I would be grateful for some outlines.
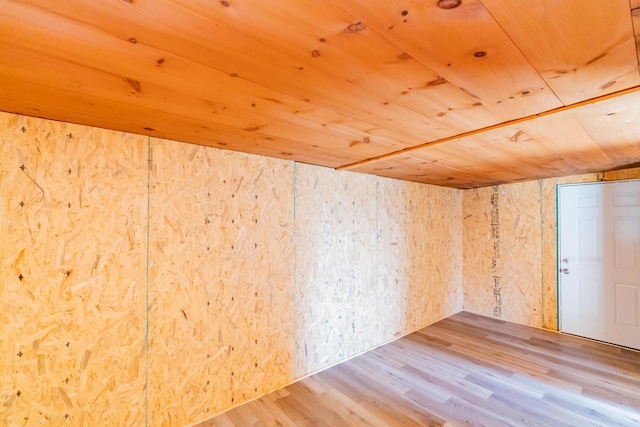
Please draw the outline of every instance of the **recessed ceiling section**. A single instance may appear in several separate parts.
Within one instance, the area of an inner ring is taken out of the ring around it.
[[[355,165],[345,169],[413,181],[424,182],[460,188],[467,188],[519,181],[618,169],[625,166],[640,166],[640,89],[628,94],[518,123],[499,127],[483,132],[430,145]]]
[[[637,96],[633,94],[611,99],[607,96],[640,86],[637,52],[640,27],[640,0],[593,0],[586,8],[583,0],[445,0],[327,0],[291,0],[272,2],[253,0],[138,0],[132,1],[0,0],[0,110],[235,150],[428,183],[465,188],[634,165],[640,163]],[[566,111],[562,108],[600,97],[603,102]],[[545,115],[558,110],[557,118]]]

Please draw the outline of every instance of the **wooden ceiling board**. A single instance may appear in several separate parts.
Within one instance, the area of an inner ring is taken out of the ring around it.
[[[448,143],[425,148],[424,151],[438,150],[455,155],[459,158],[466,156],[472,159],[478,173],[486,173],[499,171],[510,180],[516,180],[528,177],[535,177],[540,170],[548,167],[548,158],[538,142],[520,131],[517,126],[503,128],[466,138],[462,138]],[[512,141],[513,135],[518,135],[517,143]],[[418,150],[418,155],[424,150]],[[543,164],[542,159],[546,160]]]
[[[500,122],[501,118],[490,111],[475,98],[447,81],[375,32],[367,28],[365,23],[326,2],[308,0],[271,3],[259,2],[234,3],[230,7],[235,16],[233,20],[224,19],[220,14],[211,14],[210,18],[222,26],[229,26],[233,31],[257,33],[268,43],[280,51],[291,51],[293,45],[292,57],[305,59],[305,69],[318,69],[361,87],[380,99],[381,105],[396,105],[426,117],[435,128],[428,128],[436,135],[451,135],[475,128]],[[181,4],[195,11],[207,10],[208,1],[179,0]],[[315,59],[309,53],[312,47],[320,55]],[[347,31],[353,25],[357,30]]]
[[[428,146],[423,148],[402,153],[372,162],[350,167],[349,170],[366,173],[371,173],[393,178],[460,188],[470,188],[491,185],[501,182],[514,182],[528,180],[533,168],[525,166],[517,162],[511,162],[504,154],[504,149],[487,137],[479,135],[472,137],[456,139],[444,143]]]
[[[631,164],[637,164],[640,160],[640,91],[601,102],[582,109],[575,110],[572,114],[593,140],[606,154],[611,162],[602,170],[610,170]]]
[[[375,161],[353,166],[349,170],[368,173],[382,174],[389,177],[433,183],[446,179],[439,185],[449,185],[462,188],[470,188],[504,182],[512,182],[617,169],[625,165],[637,164],[640,153],[640,93],[636,91],[631,93],[574,109],[567,109],[557,114],[544,116],[524,122],[492,129],[488,131],[428,146]],[[469,180],[461,172],[452,177],[443,177],[442,164],[453,170],[472,172],[476,180]],[[611,128],[619,131],[611,133]],[[421,165],[418,171],[416,164]]]
[[[443,158],[447,159],[446,165],[453,169],[462,170],[475,176],[484,174],[483,185],[491,185],[498,181],[507,180],[513,182],[528,179],[527,170],[516,164],[504,162],[500,151],[494,149],[478,138],[464,138],[448,144],[436,145],[414,152],[412,156],[422,159],[438,159]],[[455,176],[455,180],[449,180],[451,183],[469,188],[474,186],[468,178],[461,180],[459,176]]]
[[[251,83],[205,67],[200,64],[169,55],[159,63],[156,59],[163,53],[142,44],[133,46],[129,51],[122,47],[130,47],[130,43],[117,38],[97,36],[94,29],[68,23],[74,26],[62,32],[52,31],[64,25],[64,20],[55,23],[48,29],[38,22],[50,23],[54,19],[38,14],[36,9],[28,30],[32,34],[30,38],[20,37],[25,25],[11,27],[12,22],[7,19],[7,13],[0,15],[2,27],[0,35],[4,47],[13,45],[27,50],[22,61],[28,61],[29,48],[43,55],[49,55],[52,51],[51,60],[62,59],[70,63],[76,64],[102,71],[132,82],[145,83],[150,75],[154,75],[153,82],[192,96],[197,95],[215,98],[215,102],[221,106],[250,109],[252,103],[263,100],[273,104],[269,111],[280,117],[289,116],[294,112],[301,113],[317,110],[325,121],[345,122],[349,118],[338,112],[319,109],[309,103]],[[20,61],[15,61],[16,68],[22,66],[28,73],[33,61],[24,64]],[[26,20],[25,14],[21,13],[21,21]],[[37,39],[38,43],[33,43],[33,39]],[[211,83],[203,85],[202,81]]]
[[[432,125],[424,113],[402,107],[401,103],[387,101],[393,97],[400,98],[407,88],[389,77],[374,72],[348,54],[334,55],[325,52],[314,58],[310,46],[304,51],[296,47],[297,40],[302,39],[291,26],[282,31],[285,24],[276,22],[269,16],[262,20],[287,36],[288,44],[246,36],[231,26],[250,29],[265,38],[261,28],[246,21],[244,17],[226,20],[222,13],[230,9],[213,2],[202,8],[202,16],[184,7],[166,2],[141,2],[131,3],[132,12],[119,19],[120,10],[92,3],[76,2],[74,8],[64,9],[52,2],[47,2],[46,7],[64,14],[65,18],[96,30],[89,38],[106,37],[127,41],[132,33],[137,42],[135,48],[119,46],[113,54],[146,55],[148,64],[155,64],[157,57],[165,58],[161,68],[169,67],[169,62],[183,60],[220,73],[219,80],[205,80],[198,75],[194,81],[210,81],[212,85],[226,85],[233,75],[238,80],[246,80],[275,90],[282,96],[290,95],[301,100],[308,100],[314,105],[322,105],[359,119],[385,123],[386,128],[397,130],[399,144],[411,145],[417,139],[432,139],[444,134],[455,134],[458,129],[443,129],[443,124]],[[393,50],[378,59],[396,59],[402,52],[371,32],[374,40],[366,44],[376,46],[376,51]],[[445,108],[462,110],[474,103],[463,93],[458,104],[449,100],[442,106],[434,109],[434,118]],[[338,36],[346,35],[353,40],[361,39],[363,34],[345,34],[342,21],[339,26]],[[422,66],[420,73],[426,82],[431,81],[432,72]],[[156,73],[146,74],[140,81],[154,81],[159,78]],[[328,40],[321,44],[314,36],[312,46],[332,44]],[[149,54],[140,51],[147,47],[151,48]],[[183,66],[181,75],[188,73]],[[121,61],[128,66],[131,61]],[[362,107],[355,112],[354,106]],[[126,48],[130,51],[117,52]],[[359,47],[356,52],[365,51]],[[335,48],[331,52],[341,52]]]
[[[640,0],[594,0],[587,8],[582,0],[528,2],[521,0],[347,0],[338,1],[288,0],[274,3],[255,0],[100,0],[0,0],[0,110],[107,128],[421,182],[464,188],[618,168],[640,163],[640,130],[634,121],[640,114],[640,79],[638,63]]]
[[[60,89],[66,93],[91,93],[95,98],[118,103],[125,111],[128,107],[139,108],[138,112],[149,111],[135,119],[145,124],[142,128],[152,128],[157,130],[166,123],[159,119],[163,112],[172,115],[177,119],[182,116],[185,122],[198,123],[198,126],[188,126],[193,131],[206,127],[212,131],[219,132],[219,140],[224,135],[235,135],[234,140],[244,138],[259,141],[270,154],[289,153],[278,157],[290,158],[292,154],[301,161],[318,163],[320,153],[334,153],[321,161],[326,165],[336,167],[349,160],[354,161],[379,153],[380,149],[376,144],[377,138],[370,139],[368,143],[360,143],[369,135],[347,126],[333,125],[325,127],[313,122],[300,125],[305,119],[301,117],[294,122],[264,116],[257,112],[241,111],[214,104],[202,98],[175,93],[151,84],[145,84],[144,91],[138,93],[125,79],[93,69],[83,69],[75,64],[42,55],[24,48],[15,48],[4,43],[0,48],[0,53],[7,62],[0,63],[0,73],[8,78],[12,77],[27,83],[37,80],[44,85]],[[58,76],[50,75],[43,79],[35,75],[43,64],[54,67],[65,74],[80,76],[73,81],[64,79],[58,82]],[[20,61],[31,65],[26,71],[12,67],[13,62],[23,55],[27,58]],[[120,124],[119,129],[126,128],[131,119],[129,114],[127,121]],[[323,140],[323,145],[314,147],[312,141]],[[235,148],[230,139],[226,147]],[[8,89],[17,90],[18,86],[12,84]],[[148,105],[153,105],[153,110],[148,111]]]
[[[556,116],[540,118],[535,125],[530,122],[497,129],[468,138],[463,138],[453,143],[441,144],[441,148],[452,152],[474,150],[477,162],[482,165],[491,163],[494,167],[498,166],[505,171],[510,171],[534,179],[556,176],[560,173],[576,174],[585,172],[585,165],[590,165],[587,172],[591,172],[596,164],[600,166],[607,164],[609,160],[602,151],[570,116],[568,112],[560,117]],[[571,132],[567,139],[562,139],[567,130]],[[577,156],[575,151],[580,151]],[[582,161],[576,161],[578,157]]]
[[[545,117],[543,123],[521,123],[518,128],[542,145],[548,154],[556,157],[560,157],[565,164],[563,168],[571,175],[583,170],[586,164],[605,165],[612,161],[604,151],[590,136],[572,114],[568,113]]]
[[[12,33],[6,14],[2,14],[3,22],[0,40],[9,44],[16,40],[24,46],[33,46],[44,53],[53,52],[71,62],[82,63],[122,77],[123,81],[130,80],[141,86],[140,95],[145,89],[148,82],[157,82],[169,91],[184,92],[189,95],[210,96],[214,103],[224,107],[228,104],[238,107],[238,97],[244,92],[260,95],[243,99],[243,108],[254,109],[253,104],[261,105],[268,101],[270,111],[273,104],[276,110],[287,104],[307,104],[305,117],[311,119],[315,110],[320,110],[323,119],[332,112],[307,102],[269,89],[240,78],[236,78],[188,60],[161,52],[140,42],[134,44],[116,37],[105,36],[98,30],[57,17],[42,18],[38,10],[24,7],[17,14],[24,20],[33,15],[29,31],[33,34],[31,40],[20,36],[21,27],[16,27]],[[401,145],[403,141],[415,142],[412,136],[397,135],[387,143],[391,146]],[[373,140],[377,138],[375,131],[377,126],[372,123],[367,128],[373,130],[361,136],[360,140]],[[299,106],[291,108],[290,121],[295,122],[302,115]],[[61,33],[50,30],[42,29],[38,22],[47,22],[54,30],[65,26],[65,32]],[[336,112],[333,122],[342,124],[350,120],[341,113]],[[342,146],[334,149],[349,148],[355,138],[344,138]],[[364,112],[361,117],[370,119],[372,115]],[[43,41],[36,44],[31,43],[34,37]],[[157,58],[165,59],[161,65],[157,64]],[[406,127],[397,125],[406,134]],[[58,79],[67,74],[58,73]],[[402,111],[403,117],[407,117],[407,111]],[[203,87],[202,82],[209,83]],[[326,122],[320,126],[328,126]]]
[[[443,78],[478,98],[486,107],[506,120],[558,107],[562,104],[485,8],[479,0],[464,0],[459,7],[451,9],[440,9],[437,1],[412,0],[400,3],[383,0],[354,0],[347,2],[330,0],[360,19],[377,32],[416,59],[438,73]]]
[[[123,95],[130,96],[131,89],[125,81],[132,80],[140,85],[141,89],[137,97],[149,96],[148,90],[150,81],[167,88],[165,98],[172,104],[178,100],[166,95],[172,91],[184,93],[189,96],[209,98],[217,110],[230,108],[242,111],[243,115],[254,116],[258,113],[272,115],[273,109],[279,117],[294,123],[307,119],[312,120],[318,110],[324,123],[315,123],[327,130],[326,136],[314,139],[327,146],[334,137],[330,132],[334,122],[351,127],[351,119],[343,115],[250,82],[240,78],[234,78],[196,63],[161,52],[140,42],[133,46],[120,38],[99,38],[100,44],[86,42],[87,39],[98,39],[93,29],[78,25],[58,38],[56,32],[45,38],[45,31],[31,27],[31,31],[44,31],[35,34],[45,40],[36,47],[43,53],[54,51],[69,61],[92,65],[122,78],[125,83]],[[383,127],[383,136],[378,135],[377,125],[360,122],[360,136],[344,135],[344,130],[336,132],[343,142],[334,146],[335,150],[352,150],[354,155],[363,158],[416,143],[415,138],[396,134]],[[22,40],[14,34],[8,32],[9,25],[3,25],[3,41],[10,44],[13,39]],[[240,129],[251,129],[271,122],[257,119],[249,125],[243,125]],[[337,166],[335,161],[328,163],[311,158],[299,159],[306,162],[312,161],[327,166]],[[167,59],[159,66],[155,63],[158,57]],[[131,49],[121,54],[121,44]],[[42,16],[34,15],[34,23],[42,20]],[[70,33],[76,36],[70,39],[63,37]],[[158,124],[151,122],[149,127],[159,128]],[[358,141],[369,141],[365,144],[353,144]],[[57,23],[49,25],[58,27],[64,24]],[[212,83],[202,87],[203,81]],[[57,74],[65,76],[70,74],[65,72]],[[83,75],[80,71],[72,75]],[[290,111],[279,111],[285,107]],[[210,118],[202,123],[209,124]],[[147,77],[154,74],[154,80]],[[28,41],[23,41],[24,45],[29,45]],[[370,119],[371,115],[367,113],[366,118]],[[228,148],[235,149],[230,143]],[[57,50],[55,46],[64,46]],[[154,108],[158,103],[154,100]],[[141,56],[147,59],[141,61]]]
[[[631,0],[630,4],[631,8],[632,24],[633,24],[634,32],[636,47],[636,53],[639,69],[640,67],[640,0]]]
[[[561,166],[565,162],[556,155],[546,153],[546,149],[541,151],[539,142],[521,133],[519,135],[519,142],[515,143],[510,140],[511,136],[520,132],[515,127],[499,129],[495,131],[424,148],[411,153],[413,157],[422,158],[448,158],[450,166],[472,172],[475,176],[484,175],[484,181],[482,185],[492,185],[502,181],[515,182],[537,178],[552,173],[559,162]],[[456,180],[448,180],[452,185],[472,188],[478,185],[472,180],[461,180],[456,176]],[[403,155],[397,158],[402,159]]]
[[[344,30],[351,25],[363,24],[353,17],[335,8],[329,8],[329,3],[313,1],[279,2],[276,6],[262,2],[232,4],[229,9],[233,9],[234,19],[229,20],[207,8],[208,2],[180,1],[184,6],[196,11],[208,11],[207,17],[221,26],[229,26],[234,31],[258,34],[280,51],[295,49],[291,56],[304,59],[305,70],[319,69],[324,73],[329,73],[362,88],[379,98],[378,104],[384,105],[383,112],[390,106],[399,106],[425,117],[422,128],[429,133],[414,135],[422,139],[431,139],[451,135],[480,126],[499,122],[500,118],[491,112],[476,99],[443,79],[420,63],[363,25],[362,29],[353,33]],[[315,60],[308,52],[318,52],[318,56]],[[322,102],[321,98],[315,98],[314,102]],[[305,38],[310,32],[314,36]]]
[[[437,185],[458,188],[471,188],[491,185],[496,182],[492,175],[478,174],[477,165],[473,164],[466,167],[459,167],[460,160],[456,159],[457,166],[450,165],[449,159],[437,150],[433,153],[420,151],[410,152],[398,158],[388,158],[360,166],[353,171],[372,174],[390,178],[423,183],[437,183]],[[496,168],[492,173],[501,173]],[[484,166],[483,171],[488,170]]]
[[[242,132],[230,127],[212,127],[203,125],[201,121],[164,112],[80,94],[16,79],[4,78],[5,85],[0,86],[0,110],[32,116],[41,116],[42,110],[47,109],[47,118],[74,123],[93,123],[92,126],[152,136],[160,134],[177,141],[190,141],[194,143],[226,149],[232,147],[238,151],[292,160],[296,158],[310,157],[309,152],[317,161],[329,163],[342,163],[349,159],[344,152],[333,150],[320,145],[313,145],[305,142],[268,137],[249,132]],[[148,128],[148,117],[153,117],[160,127]],[[55,107],[51,106],[45,99],[56,99]],[[124,123],[121,115],[126,115],[129,119]],[[289,151],[281,151],[284,146]],[[22,106],[16,110],[15,105]]]
[[[582,0],[537,0],[481,0],[487,9],[565,105],[600,96],[640,84],[640,76],[637,59],[634,53],[636,49],[633,27],[629,12],[629,0],[591,0],[587,3]]]
[[[371,113],[376,109],[382,113],[380,117],[386,117],[387,113],[384,101],[388,105],[406,107],[401,103],[402,93],[410,89],[392,74],[379,72],[375,69],[387,62],[395,60],[403,53],[398,49],[365,28],[353,33],[348,33],[343,30],[354,21],[348,16],[335,16],[334,11],[327,8],[324,2],[299,2],[259,3],[250,4],[240,3],[228,7],[234,9],[234,19],[226,19],[218,13],[209,19],[217,18],[217,23],[228,26],[230,31],[240,33],[248,28],[255,34],[260,35],[260,41],[279,52],[283,52],[304,68],[303,73],[310,75],[310,79],[324,79],[328,76],[349,84],[351,93],[371,96],[378,100],[367,107]],[[419,76],[426,81],[437,78],[433,72],[419,64],[414,65],[412,80]],[[408,108],[405,113],[423,117],[427,129],[427,115],[416,109]],[[191,1],[186,3],[191,7],[197,8]],[[266,61],[270,63],[274,60],[270,56]],[[447,131],[454,134],[455,128]],[[307,13],[301,16],[301,9]],[[410,70],[406,67],[405,74]]]

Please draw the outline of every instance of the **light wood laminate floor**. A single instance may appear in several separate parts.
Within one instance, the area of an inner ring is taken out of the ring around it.
[[[227,426],[448,426],[468,425],[489,426],[640,426],[640,352],[608,345],[572,336],[536,329],[463,312],[395,341],[333,367],[202,423],[200,427]]]

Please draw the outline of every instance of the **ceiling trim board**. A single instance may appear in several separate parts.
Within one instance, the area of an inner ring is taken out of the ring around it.
[[[447,142],[464,138],[499,129],[521,123],[528,122],[544,117],[565,113],[576,109],[638,92],[640,92],[640,84],[636,86],[605,95],[538,113],[512,120],[462,133],[400,150],[342,166],[336,168],[336,170],[348,170],[377,161],[405,154],[428,147],[441,144]]]

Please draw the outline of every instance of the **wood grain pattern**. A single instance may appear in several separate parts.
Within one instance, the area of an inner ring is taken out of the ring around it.
[[[268,4],[258,0],[73,1],[0,0],[0,110],[338,168],[371,161],[352,170],[413,181],[465,188],[614,169],[639,163],[637,127],[623,120],[602,120],[598,107],[585,113],[597,122],[596,130],[576,131],[569,145],[562,119],[533,121],[525,127],[508,127],[509,139],[523,131],[530,143],[512,147],[501,132],[466,139],[467,133],[542,113],[607,94],[640,86],[638,63],[638,2],[595,0],[586,8],[580,0],[527,2],[499,0],[427,1],[352,0],[323,2],[298,0]],[[638,99],[626,96],[619,104],[631,112]],[[599,132],[626,141],[625,145],[600,140]],[[425,145],[450,139],[437,149]]]
[[[341,168],[406,180],[432,183],[459,188],[472,188],[499,184],[503,182],[516,182],[605,171],[635,166],[636,159],[640,154],[639,148],[640,122],[632,118],[637,116],[640,103],[640,91],[633,89],[615,97],[603,97],[601,102],[583,104],[575,107],[559,109],[556,114],[533,116],[518,123],[498,125],[469,135],[426,144],[418,148],[404,151]]]
[[[480,426],[508,426],[517,425],[540,426],[640,426],[640,352],[612,346],[576,337],[532,328],[462,312],[412,334],[331,368],[200,424],[201,427],[282,425],[289,426],[445,426],[469,424]]]
[[[606,154],[610,160],[609,165],[618,167],[602,168],[599,171],[604,171],[621,168],[623,159],[634,159],[640,151],[640,125],[637,119],[640,113],[640,93],[609,100],[594,105],[587,109],[575,110],[572,114],[593,140]],[[623,128],[631,129],[630,134],[622,130]],[[626,163],[629,167],[638,165]]]
[[[640,69],[640,0],[630,0],[631,13],[635,39],[636,49],[638,60],[638,64]]]
[[[347,53],[341,52],[354,43],[344,39],[335,55],[324,54],[317,60],[294,43],[311,41],[307,34],[296,37],[291,21],[272,26],[284,18],[271,15],[271,10],[263,10],[261,16],[275,30],[286,24],[292,30],[287,35],[286,44],[268,36],[275,32],[261,27],[258,21],[253,23],[263,30],[257,38],[245,36],[246,20],[254,20],[256,5],[250,10],[236,10],[237,18],[228,20],[222,7],[209,5],[200,9],[199,14],[191,13],[191,3],[181,6],[162,2],[150,7],[143,3],[134,3],[113,8],[77,3],[74,8],[60,8],[60,4],[32,2],[33,6],[10,5],[6,10],[4,38],[7,48],[12,44],[29,59],[32,48],[47,56],[54,51],[71,66],[77,75],[89,78],[94,74],[91,85],[75,83],[73,91],[120,98],[124,103],[153,104],[157,110],[178,109],[189,118],[198,113],[204,123],[212,127],[215,121],[224,120],[235,129],[275,138],[270,132],[279,120],[269,114],[275,108],[281,117],[288,117],[292,131],[298,122],[324,132],[324,137],[307,138],[290,134],[287,139],[303,142],[311,140],[326,147],[332,135],[342,134],[341,141],[334,149],[352,152],[367,151],[384,141],[388,147],[400,146],[413,139],[455,133],[442,129],[443,125],[431,126],[418,110],[383,104],[378,88],[398,86],[394,91],[399,94],[408,88],[382,73],[372,73],[363,68],[367,63],[349,61],[350,67],[344,67]],[[377,65],[397,61],[402,52],[383,40],[372,40],[377,58],[368,60]],[[32,45],[23,40],[15,23],[18,15],[44,42]],[[342,36],[342,24],[336,34],[335,19],[325,8],[316,6],[314,11],[332,21],[324,24],[327,40],[334,34]],[[106,94],[98,90],[109,77],[121,83],[119,89]],[[414,63],[412,74],[421,76],[425,85],[433,73]],[[380,136],[376,136],[376,121],[392,119]],[[369,130],[356,137],[347,136],[354,126]],[[182,94],[200,98],[198,103],[187,103]],[[47,29],[39,25],[49,12],[56,14],[47,21]],[[151,115],[147,114],[148,126],[158,130]],[[369,83],[360,76],[377,76],[377,80]],[[139,82],[132,94],[127,81]],[[94,69],[106,72],[108,76],[95,75]],[[280,15],[292,14],[283,5]],[[284,144],[280,144],[279,152],[289,152]],[[368,84],[356,93],[352,88]],[[447,104],[447,108],[462,109],[454,104]],[[241,125],[232,125],[235,120],[246,121]],[[184,27],[174,28],[177,22],[183,22]],[[458,94],[465,104],[473,103]],[[211,116],[211,109],[223,110]],[[35,69],[25,64],[27,73]],[[351,144],[367,139],[367,144]],[[64,51],[55,48],[61,45],[67,46]],[[302,2],[306,9],[314,4]],[[60,65],[55,68],[68,75]],[[317,19],[308,25],[320,25]],[[264,140],[263,145],[277,144]],[[284,70],[277,62],[288,65]],[[97,40],[92,45],[85,40]],[[132,8],[134,13],[123,13]],[[245,48],[238,51],[237,44]],[[7,71],[9,77],[16,73]],[[259,130],[245,131],[255,127]]]
[[[470,94],[478,101],[505,120],[523,116],[558,107],[561,103],[479,0],[466,0],[458,8],[446,9],[438,7],[437,2],[408,1],[401,4],[382,0],[369,1],[354,0],[347,3],[340,2],[340,7],[350,11],[413,57],[435,71],[445,79]]]
[[[581,0],[556,2],[552,0],[538,1],[534,3],[524,0],[481,0],[489,11],[562,102],[566,105],[640,84],[640,76],[637,65],[633,60],[636,44],[628,9],[629,0],[599,0],[590,2],[587,8]]]

